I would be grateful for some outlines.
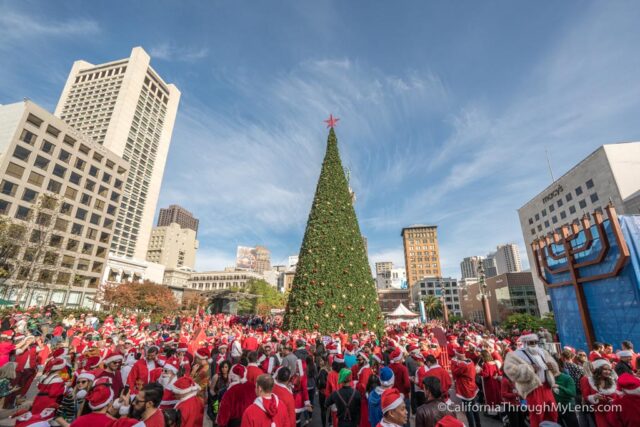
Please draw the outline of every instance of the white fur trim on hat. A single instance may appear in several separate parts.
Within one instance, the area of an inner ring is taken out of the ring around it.
[[[93,410],[98,410],[105,407],[110,404],[113,400],[114,398],[114,394],[113,389],[109,386],[110,397],[104,402],[100,404],[95,406],[91,405],[91,403],[88,403],[89,407]]]
[[[396,408],[400,406],[400,405],[404,405],[404,398],[402,395],[399,397],[387,406],[382,408],[382,410],[383,414]]]
[[[95,380],[95,376],[92,372],[88,371],[83,371],[77,376],[77,380],[85,379],[89,381],[89,382],[93,382]]]
[[[122,361],[124,360],[124,357],[120,354],[114,354],[104,359],[103,362],[106,365],[113,362]]]
[[[633,357],[633,352],[629,350],[622,350],[618,352],[617,351],[617,356],[620,357]]]
[[[537,334],[533,333],[531,334],[529,334],[521,336],[518,340],[521,342],[528,342],[535,341],[539,341],[539,338]]]
[[[597,359],[592,362],[591,363],[594,370],[598,369],[603,366],[608,366],[610,369],[611,367],[611,366],[610,362],[605,359]]]

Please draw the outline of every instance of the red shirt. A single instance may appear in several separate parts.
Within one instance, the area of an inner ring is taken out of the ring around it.
[[[296,419],[295,404],[292,392],[290,391],[288,387],[276,383],[273,389],[273,393],[279,398],[281,403],[285,405],[289,419],[289,427],[296,427]]]
[[[204,404],[202,399],[197,396],[193,396],[176,404],[175,408],[181,413],[181,427],[200,427],[203,425],[204,417]]]
[[[264,372],[260,367],[250,364],[249,364],[247,368],[247,381],[255,384],[257,379],[260,375],[264,374]]]
[[[282,410],[281,406],[282,404],[277,397],[272,395],[271,399],[261,398],[256,399],[255,402],[248,407],[242,416],[242,420],[241,427],[270,427],[274,426],[279,427],[283,427],[287,425],[289,421],[286,411]]]
[[[71,423],[71,427],[104,427],[108,426],[114,422],[114,418],[111,417],[106,414],[102,413],[88,413],[90,414],[83,415],[79,417]]]
[[[394,386],[398,391],[402,393],[407,397],[409,396],[410,388],[410,382],[409,375],[407,367],[403,364],[399,363],[390,363],[389,368],[393,371],[394,375]]]

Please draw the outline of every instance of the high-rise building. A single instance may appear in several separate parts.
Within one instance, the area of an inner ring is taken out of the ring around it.
[[[482,261],[482,267],[483,265],[484,273],[486,278],[491,277],[497,276],[498,272],[496,260],[496,253],[492,252],[487,255]]]
[[[406,271],[405,268],[399,267],[401,268],[392,268],[388,270],[384,270],[379,272],[376,276],[376,285],[377,289],[407,289]]]
[[[10,218],[16,239],[15,252],[9,256],[11,268],[1,287],[0,298],[14,301],[17,297],[18,290],[26,284],[28,292],[22,294],[23,306],[53,304],[94,309],[94,298],[102,281],[113,232],[127,177],[128,164],[113,152],[81,134],[60,119],[30,101],[0,106],[0,215]]]
[[[405,260],[405,266],[409,288],[415,283],[425,277],[437,277],[441,276],[441,271],[437,231],[437,226],[429,225],[415,225],[409,227],[403,228],[401,234],[403,240]]]
[[[455,278],[432,277],[419,280],[411,290],[412,294],[411,295],[414,303],[417,307],[420,300],[427,296],[434,296],[441,299],[444,296],[449,315],[462,316],[459,294],[459,289],[458,284]]]
[[[513,272],[520,272],[522,269],[518,245],[514,244],[506,244],[497,246],[495,254],[496,265],[498,274],[501,274]]]
[[[96,65],[81,60],[74,63],[54,113],[76,129],[121,157],[130,164],[129,172],[115,225],[111,248],[113,254],[144,260],[146,253],[172,133],[180,96],[179,90],[172,84],[167,84],[150,65],[150,56],[140,47],[135,47],[128,58]]]
[[[393,267],[393,263],[390,261],[383,261],[381,262],[376,262],[375,264],[376,272],[376,276],[380,275],[382,273],[391,271]]]
[[[640,215],[640,142],[628,142],[630,143],[609,144],[601,146],[521,207],[518,212],[530,265],[534,264],[533,252],[531,246],[532,242],[539,237],[543,237],[558,229],[564,224],[570,224],[580,219],[583,215],[602,210],[609,202],[613,203],[618,214],[627,215]],[[534,274],[535,289],[541,314],[550,311],[550,305],[542,281]]]
[[[177,223],[172,223],[167,226],[161,226],[153,228],[147,253],[146,260],[152,262],[164,265],[168,269],[176,269],[182,267],[187,267],[191,269],[195,268],[195,260],[198,243],[196,239],[196,232],[189,228],[183,228]]]
[[[171,205],[167,208],[161,208],[159,214],[157,225],[158,227],[170,225],[172,223],[177,223],[183,228],[187,228],[193,230],[197,233],[199,224],[199,220],[192,215],[192,213],[178,205]]]
[[[484,258],[481,256],[472,256],[470,257],[465,257],[460,264],[461,272],[461,279],[474,278],[478,278],[478,271],[481,264]]]
[[[261,274],[267,271],[271,270],[270,253],[269,249],[265,247],[261,246],[256,246],[256,262],[254,271]]]

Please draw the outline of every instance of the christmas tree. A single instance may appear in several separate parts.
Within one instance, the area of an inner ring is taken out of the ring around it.
[[[327,148],[302,244],[296,271],[285,314],[285,327],[289,329],[319,330],[324,333],[336,332],[341,328],[351,333],[366,329],[381,331],[383,327],[383,319],[377,299],[377,294],[352,201],[352,197],[340,158],[334,129],[335,119],[329,118],[330,129],[327,144]]]

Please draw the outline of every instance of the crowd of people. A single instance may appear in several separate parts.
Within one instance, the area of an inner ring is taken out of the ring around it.
[[[422,326],[390,325],[382,335],[366,330],[354,335],[340,331],[327,335],[312,331],[282,331],[279,319],[246,318],[224,315],[179,316],[154,324],[149,318],[118,314],[100,320],[91,314],[54,320],[49,312],[14,312],[2,319],[0,338],[0,406],[9,421],[0,425],[31,426],[137,426],[304,427],[313,421],[325,427],[390,427],[479,426],[490,417],[507,426],[553,426],[578,427],[640,426],[640,381],[632,342],[622,342],[617,352],[610,344],[594,343],[591,351],[552,347],[553,337],[545,329],[494,335],[475,323],[457,323],[446,329],[436,321]]]

